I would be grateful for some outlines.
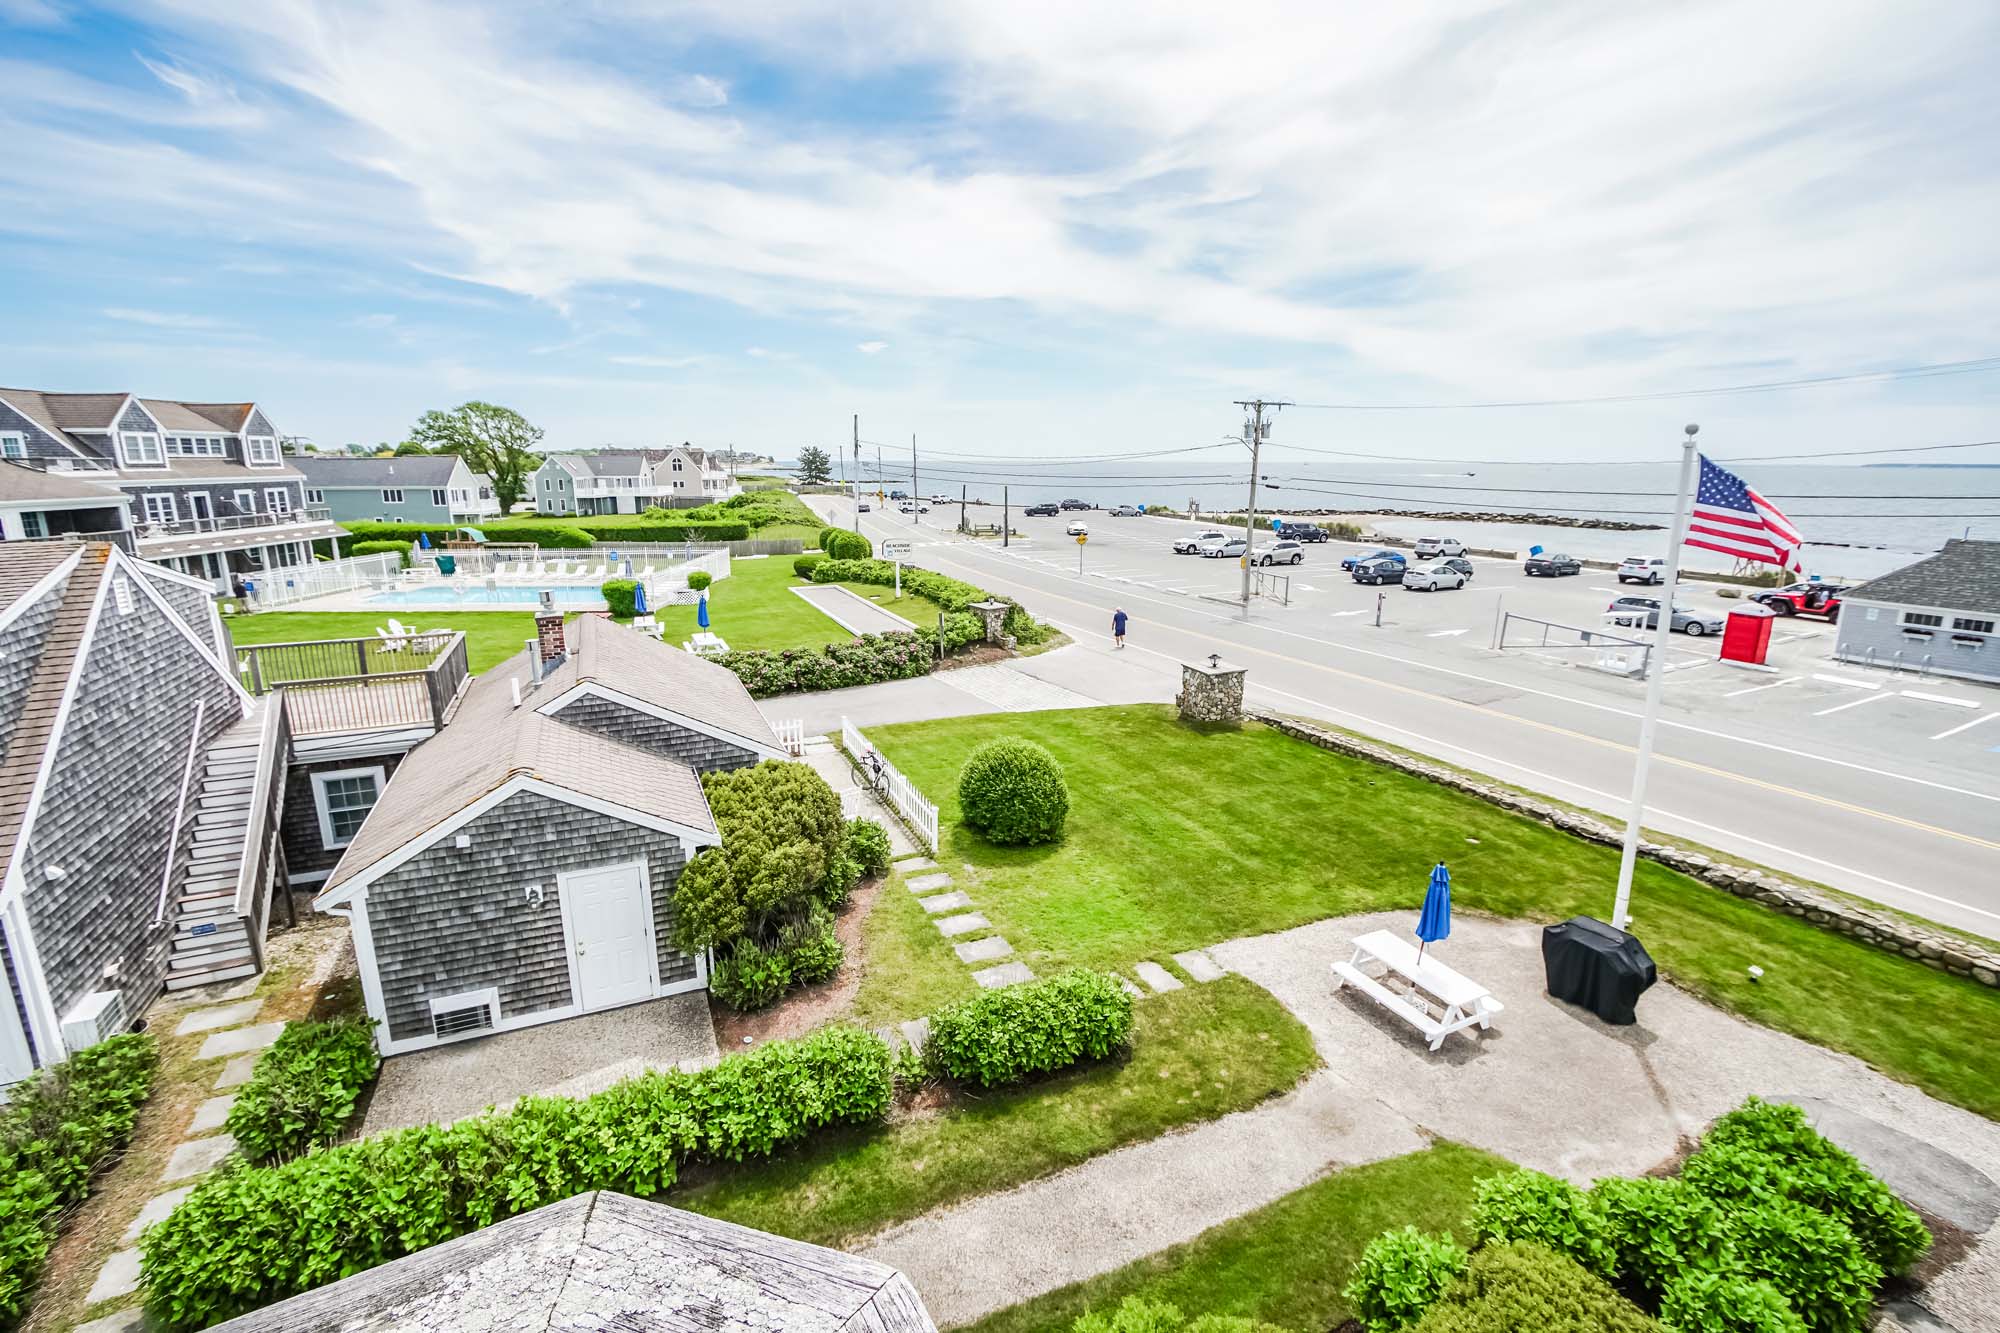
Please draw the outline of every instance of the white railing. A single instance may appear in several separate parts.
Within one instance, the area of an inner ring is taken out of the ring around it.
[[[693,604],[699,600],[700,593],[687,587],[687,575],[697,570],[706,571],[716,583],[730,576],[731,558],[727,548],[711,552],[652,574],[645,579],[650,606]]]
[[[842,722],[842,742],[852,759],[860,768],[863,781],[894,806],[921,841],[926,852],[935,854],[938,846],[938,807],[926,799],[909,779],[893,766],[867,738],[843,715]]]
[[[395,582],[400,572],[400,557],[393,551],[337,561],[285,568],[275,568],[244,574],[245,580],[255,588],[249,600],[256,609],[266,609],[332,593],[368,588],[379,588]]]
[[[786,752],[795,758],[804,755],[804,723],[802,718],[776,721],[772,724],[773,730]]]

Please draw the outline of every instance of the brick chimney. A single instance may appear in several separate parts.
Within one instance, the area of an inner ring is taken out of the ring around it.
[[[552,593],[544,591],[540,596],[540,604],[535,615],[537,658],[537,678],[543,677],[566,659],[566,643],[562,613],[554,607]]]

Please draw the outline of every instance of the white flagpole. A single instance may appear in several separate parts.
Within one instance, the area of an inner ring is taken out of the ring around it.
[[[1661,705],[1680,561],[1688,530],[1697,457],[1696,446],[1697,424],[1686,425],[1683,452],[1654,645],[1649,661],[1646,698],[1639,735],[1635,770],[1611,924],[1620,931],[1627,927],[1632,882],[1640,837],[1658,713]]]

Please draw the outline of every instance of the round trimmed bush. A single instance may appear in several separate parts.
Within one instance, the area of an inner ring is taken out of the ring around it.
[[[836,560],[863,560],[873,558],[873,545],[867,538],[858,533],[847,531],[841,531],[834,534],[828,545],[828,553]]]
[[[1766,1281],[1716,1272],[1690,1272],[1668,1285],[1659,1307],[1660,1322],[1676,1333],[1808,1333],[1808,1327],[1776,1289]]]
[[[1454,1242],[1449,1232],[1440,1238],[1424,1234],[1412,1225],[1378,1235],[1370,1242],[1354,1266],[1353,1276],[1344,1293],[1354,1306],[1356,1316],[1368,1333],[1391,1333],[1416,1319],[1467,1271],[1468,1253]]]
[[[686,583],[689,589],[697,592],[707,589],[713,582],[712,576],[708,571],[696,570],[688,573],[686,577]]]
[[[824,552],[802,554],[796,557],[793,562],[794,574],[802,578],[811,578],[814,570],[817,566],[829,558]]]
[[[974,751],[960,772],[958,790],[963,821],[999,845],[1023,845],[1051,842],[1060,839],[1070,803],[1067,787],[1060,765],[1044,747],[1031,741],[1008,739],[985,742]]]

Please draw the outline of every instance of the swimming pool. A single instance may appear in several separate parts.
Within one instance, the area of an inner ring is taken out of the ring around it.
[[[423,607],[432,609],[474,606],[531,608],[539,604],[541,593],[549,593],[557,607],[568,609],[603,609],[607,605],[599,587],[594,585],[550,585],[528,584],[488,587],[481,584],[441,583],[433,586],[397,588],[377,593],[368,599],[372,605]]]

